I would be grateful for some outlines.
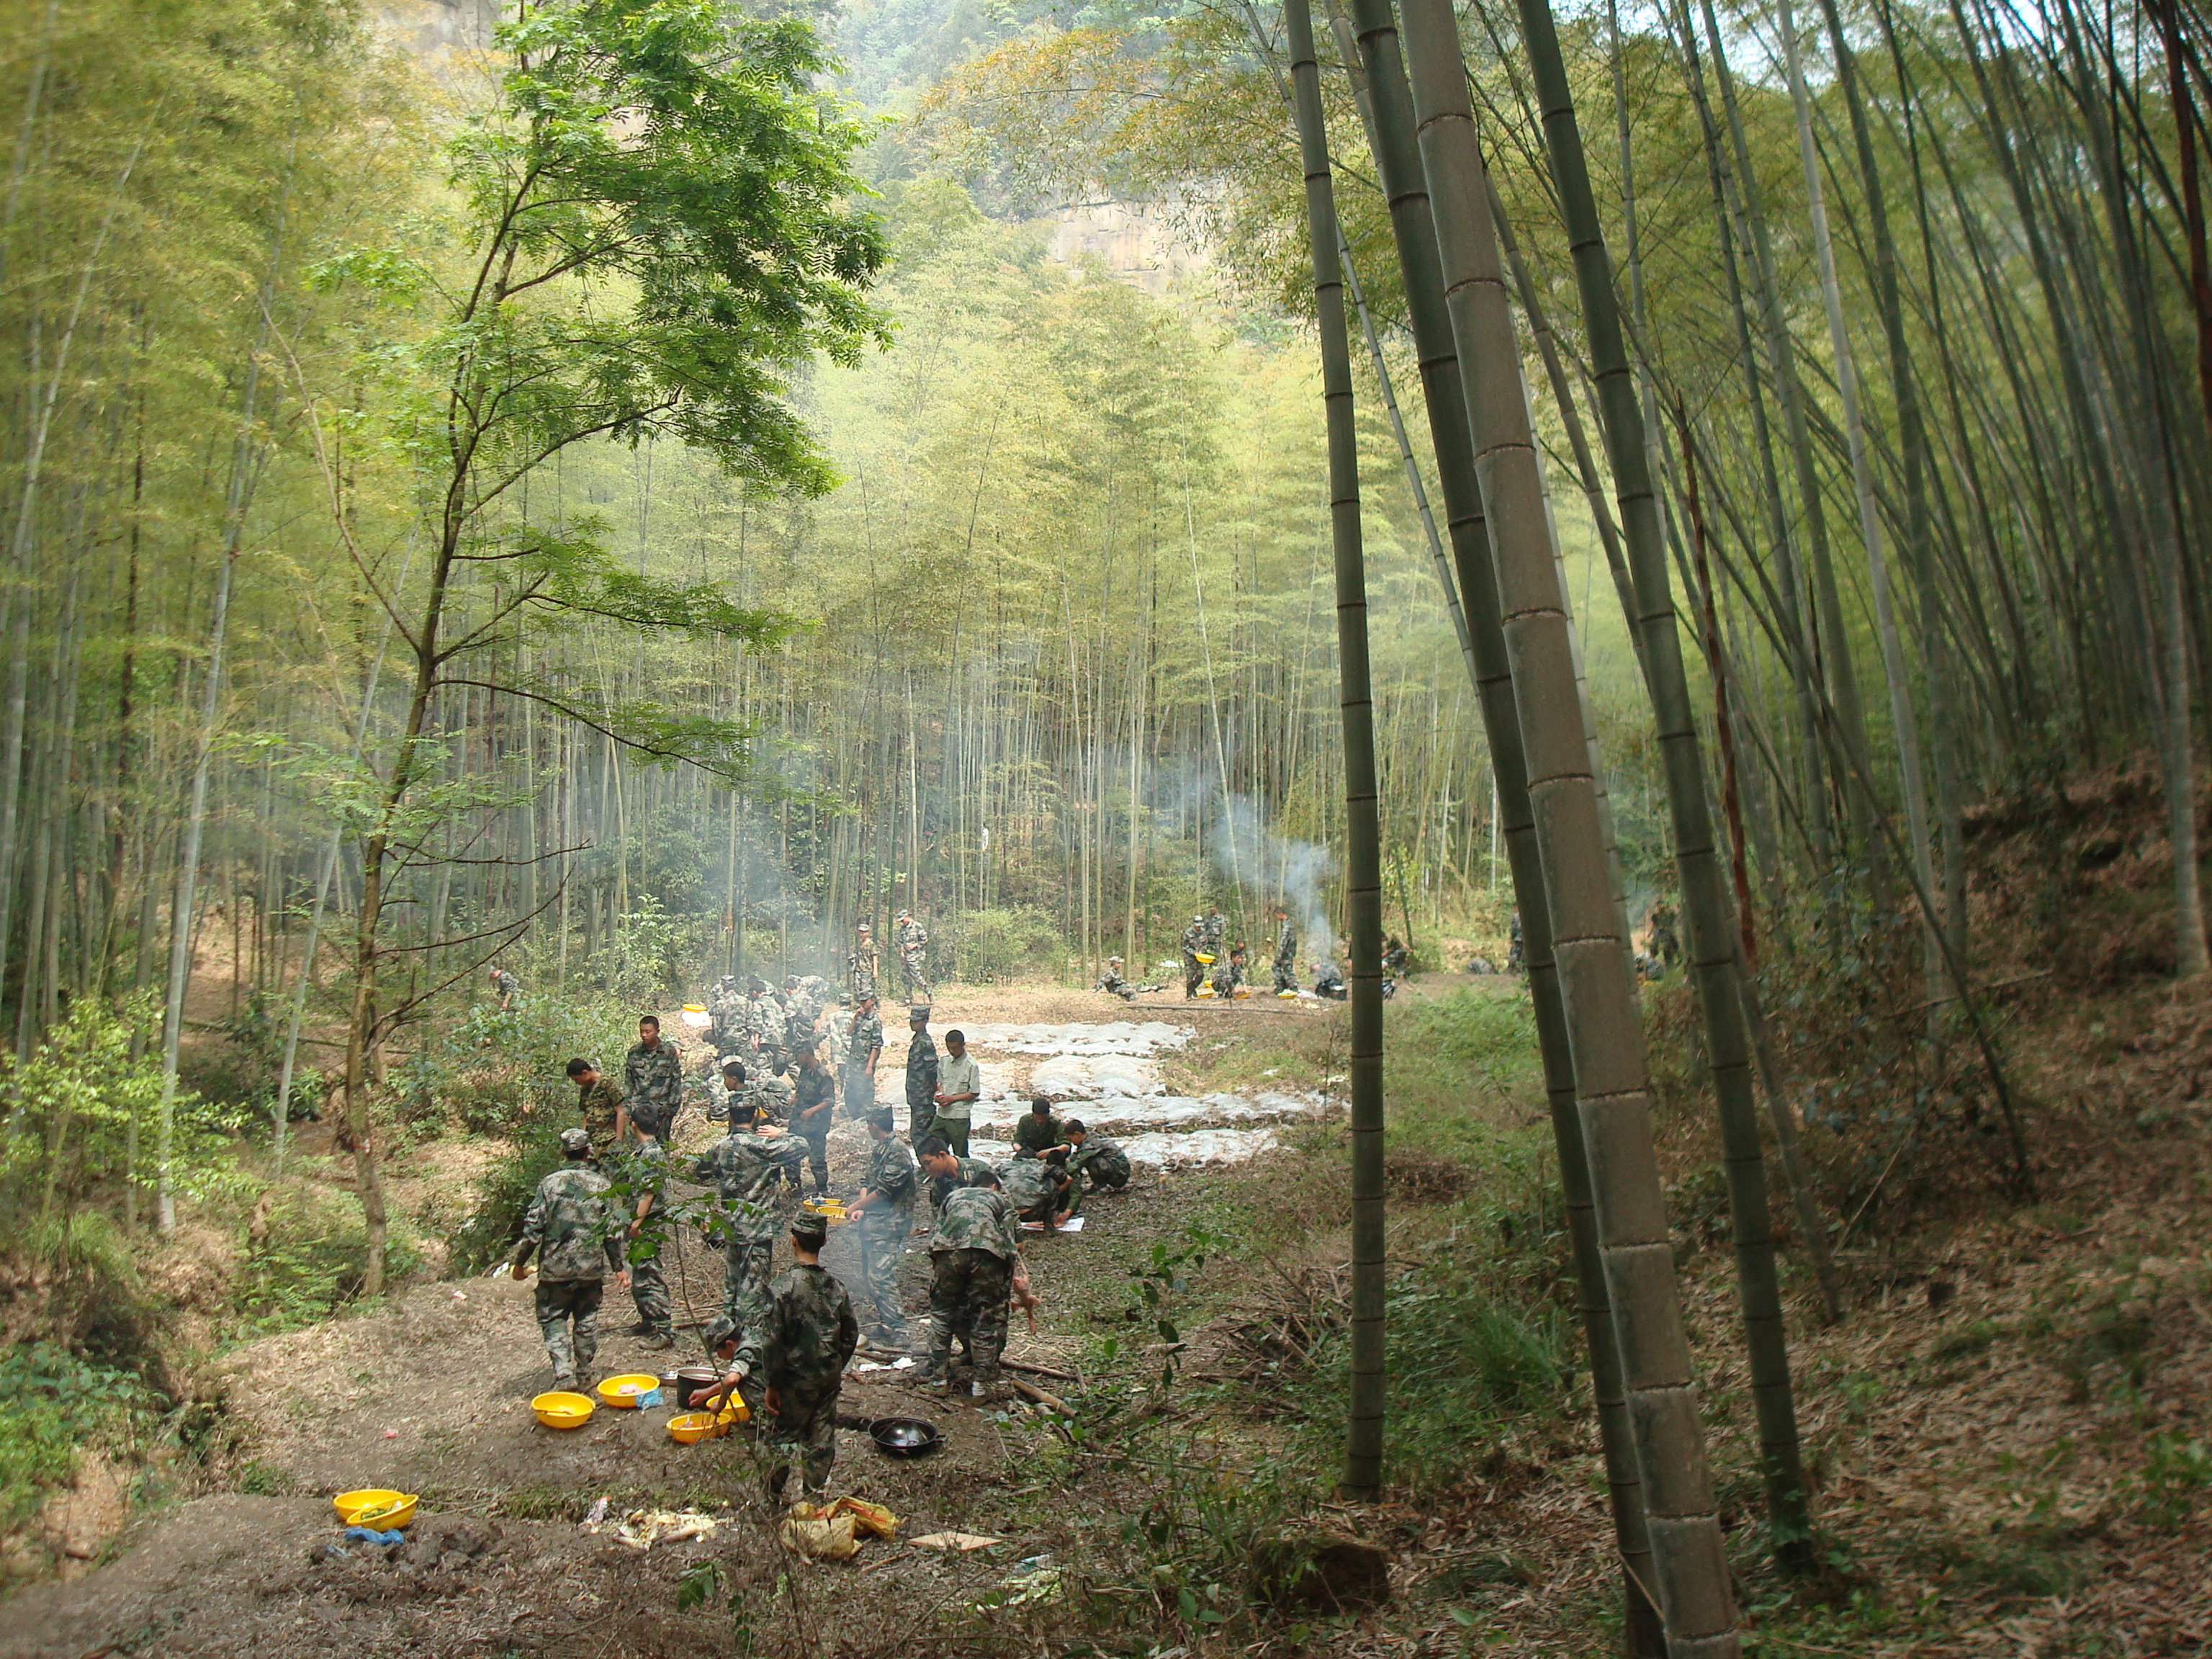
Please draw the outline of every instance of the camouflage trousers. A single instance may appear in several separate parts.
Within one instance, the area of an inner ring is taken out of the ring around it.
[[[760,1433],[764,1462],[772,1479],[774,1471],[795,1466],[801,1468],[805,1486],[809,1496],[818,1496],[826,1486],[836,1457],[836,1422],[841,1382],[835,1382],[827,1395],[800,1395],[790,1389],[778,1389],[779,1412],[762,1417]]]
[[[774,1237],[770,1235],[757,1238],[732,1237],[725,1247],[725,1311],[742,1333],[750,1328],[767,1305],[767,1286],[773,1272]]]
[[[547,1281],[541,1277],[535,1288],[535,1310],[556,1375],[581,1380],[596,1359],[599,1343],[594,1322],[601,1304],[604,1285],[600,1279]]]
[[[1006,1334],[1013,1262],[980,1248],[933,1250],[929,1319],[930,1370],[941,1373],[948,1367],[955,1339],[963,1342],[979,1382],[994,1382]]]
[[[866,1066],[848,1062],[842,1069],[840,1093],[843,1115],[856,1118],[863,1117],[876,1109],[875,1080]]]
[[[658,1249],[653,1255],[630,1262],[631,1291],[640,1321],[657,1333],[671,1333],[673,1324],[672,1305]]]
[[[1117,1151],[1097,1154],[1080,1167],[1086,1190],[1093,1192],[1103,1190],[1120,1191],[1127,1186],[1132,1176],[1131,1167],[1125,1155]]]
[[[922,951],[918,949],[902,956],[901,963],[904,994],[910,1002],[918,1000],[926,1002],[930,999],[930,990],[927,980],[927,959]]]
[[[802,1127],[793,1132],[805,1144],[807,1162],[816,1193],[821,1194],[827,1194],[829,1174],[826,1145],[828,1127],[825,1121],[820,1133],[810,1133]]]
[[[896,1277],[912,1224],[911,1210],[894,1206],[870,1206],[858,1218],[863,1285],[874,1311],[874,1323],[888,1332],[902,1333],[906,1322],[897,1291]]]

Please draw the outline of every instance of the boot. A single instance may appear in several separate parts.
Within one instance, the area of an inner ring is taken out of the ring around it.
[[[676,1341],[672,1331],[657,1329],[642,1340],[641,1346],[647,1350],[661,1351],[672,1348]]]
[[[624,1334],[629,1336],[640,1338],[649,1336],[654,1334],[656,1328],[641,1318],[627,1328]]]
[[[556,1372],[552,1382],[552,1391],[579,1392],[577,1377],[572,1372]]]

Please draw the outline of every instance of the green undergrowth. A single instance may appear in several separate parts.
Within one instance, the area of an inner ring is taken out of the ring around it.
[[[161,1401],[141,1379],[131,1371],[90,1362],[52,1344],[39,1341],[0,1351],[0,1534],[15,1528],[28,1520],[49,1491],[70,1482],[81,1451],[97,1451],[134,1459],[160,1431]]]

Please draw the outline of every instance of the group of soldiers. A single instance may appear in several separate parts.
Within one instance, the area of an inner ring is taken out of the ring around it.
[[[662,1350],[676,1340],[661,1250],[678,1226],[696,1226],[724,1259],[723,1303],[704,1333],[723,1379],[684,1403],[714,1407],[738,1390],[761,1427],[772,1498],[783,1495],[791,1468],[801,1468],[807,1493],[824,1486],[835,1456],[836,1407],[843,1374],[863,1338],[882,1352],[913,1349],[896,1277],[909,1239],[927,1236],[932,1269],[924,1382],[955,1385],[954,1347],[964,1349],[969,1387],[978,1395],[996,1387],[1011,1309],[1036,1306],[1016,1242],[1019,1223],[1063,1224],[1087,1192],[1124,1188],[1132,1171],[1121,1148],[1038,1099],[1019,1126],[1015,1158],[999,1168],[968,1155],[969,1119],[981,1078],[961,1031],[947,1031],[940,1055],[926,1002],[909,1006],[906,1133],[877,1097],[875,1075],[884,1042],[866,933],[853,954],[855,983],[829,1017],[825,987],[792,978],[780,997],[761,984],[738,1006],[725,980],[708,1012],[720,1056],[706,1107],[724,1133],[684,1167],[706,1198],[671,1202],[672,1145],[688,1088],[682,1054],[647,1014],[616,1079],[586,1058],[569,1062],[581,1121],[560,1133],[563,1164],[539,1183],[507,1264],[519,1279],[538,1258],[536,1309],[558,1389],[589,1386],[598,1352],[596,1321],[608,1278],[633,1295],[639,1317],[630,1334]],[[827,1139],[842,1095],[846,1114],[864,1124],[870,1149],[857,1194],[844,1206],[857,1237],[865,1325],[845,1285],[820,1265],[829,1224]],[[844,1086],[841,1091],[823,1053],[840,1034]],[[793,1266],[772,1272],[777,1235],[787,1237]],[[925,966],[902,942],[902,963],[926,988]],[[811,1177],[812,1199],[800,1200],[802,1166]]]

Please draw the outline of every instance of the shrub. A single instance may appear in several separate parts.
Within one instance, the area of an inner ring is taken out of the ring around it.
[[[18,1527],[35,1511],[47,1490],[69,1482],[80,1447],[123,1451],[152,1433],[159,1422],[160,1399],[133,1374],[87,1361],[42,1341],[0,1351],[0,1531]]]

